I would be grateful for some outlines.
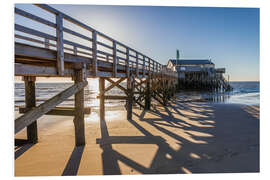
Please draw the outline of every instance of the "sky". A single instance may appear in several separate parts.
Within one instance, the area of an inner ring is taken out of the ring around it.
[[[226,77],[229,75],[231,81],[259,81],[259,8],[231,8],[199,7],[184,7],[130,6],[105,6],[83,5],[50,5],[53,7],[90,26],[101,32],[141,52],[155,60],[163,64],[167,64],[168,60],[176,57],[176,49],[180,50],[180,59],[211,59],[215,64],[217,68],[226,68]],[[55,22],[54,16],[30,4],[16,4],[15,7],[22,9],[26,11]],[[22,17],[15,15],[15,23],[23,25],[27,24],[33,27],[55,35],[54,30],[31,22]],[[81,30],[77,30],[86,35],[89,35]],[[63,25],[73,27],[67,23]]]

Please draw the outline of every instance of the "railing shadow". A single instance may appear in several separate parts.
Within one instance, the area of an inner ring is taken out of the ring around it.
[[[101,132],[102,136],[101,139],[97,139],[96,142],[103,150],[102,156],[103,164],[103,173],[108,175],[117,174],[121,174],[119,165],[117,161],[120,161],[126,165],[130,167],[143,174],[164,174],[187,173],[187,166],[191,171],[192,169],[190,164],[194,161],[205,158],[201,153],[195,149],[201,146],[207,146],[208,142],[207,141],[212,135],[209,137],[198,137],[191,133],[185,133],[191,138],[195,141],[193,142],[185,138],[180,135],[175,133],[171,130],[166,129],[165,127],[175,128],[184,128],[180,123],[186,122],[180,119],[176,118],[170,110],[166,106],[164,111],[166,114],[161,113],[159,110],[143,111],[139,114],[133,112],[133,116],[134,115],[138,117],[138,121],[133,119],[128,119],[129,124],[130,123],[144,135],[142,136],[109,136],[109,134],[105,120],[100,121]],[[138,162],[123,155],[112,148],[112,144],[154,144],[158,146],[158,150],[155,154],[150,166],[151,167],[145,167]],[[180,150],[176,150],[171,147],[166,141],[163,137],[152,134],[148,129],[144,127],[139,124],[140,120],[142,122],[146,122],[154,128],[158,130],[163,134],[177,140],[178,144],[182,147]],[[159,118],[145,118],[146,113],[152,113]],[[197,159],[191,156],[191,154],[196,154],[193,156],[198,156],[201,157]],[[192,129],[194,126],[190,123],[188,129]],[[160,127],[166,123],[164,122],[169,123],[164,127]],[[189,144],[189,149],[184,147]],[[173,110],[172,106],[169,107]],[[198,129],[202,131],[202,128]]]

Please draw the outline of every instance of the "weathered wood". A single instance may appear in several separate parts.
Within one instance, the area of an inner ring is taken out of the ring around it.
[[[117,53],[116,55],[117,51],[116,43],[117,42],[113,41],[113,77],[116,77],[117,71],[117,63],[118,65],[117,58]]]
[[[105,120],[105,97],[104,99],[105,95],[105,79],[100,77],[99,80],[99,98],[100,104],[99,106],[100,110],[99,112],[100,116],[100,120],[103,121]]]
[[[45,59],[52,60],[56,61],[57,56],[57,52],[53,50],[37,47],[15,42],[15,59],[16,61],[16,56],[32,57],[34,58],[41,59]],[[64,53],[65,62],[78,62],[91,63],[91,59],[86,57],[78,56],[76,56],[72,54],[66,53]]]
[[[75,46],[74,45],[73,50],[74,55],[77,55],[78,51],[77,52],[77,47]]]
[[[56,24],[44,19],[34,15],[25,11],[15,7],[15,13],[17,14],[33,20],[40,23],[44,24],[51,27],[56,28]]]
[[[71,34],[78,37],[89,41],[93,41],[93,49],[88,47],[89,46],[73,42],[63,38],[63,43],[59,44],[66,44],[88,50],[89,52],[80,52],[86,55],[92,56],[94,60],[93,69],[93,73],[95,77],[99,68],[95,66],[97,61],[97,56],[104,59],[107,57],[102,57],[97,55],[97,53],[105,55],[108,55],[108,53],[101,51],[97,50],[96,47],[97,43],[107,48],[111,49],[111,47],[101,42],[96,42],[96,38],[90,38],[86,36],[76,32],[70,29],[64,28],[61,23],[64,19],[72,23],[77,26],[81,27],[87,30],[93,34],[93,36],[98,36],[104,39],[106,39],[124,48],[129,51],[132,51],[138,55],[128,55],[137,59],[136,66],[140,66],[145,67],[145,63],[139,63],[138,60],[145,61],[144,59],[148,58],[149,62],[147,68],[148,66],[148,77],[151,72],[156,72],[160,71],[153,65],[160,64],[155,61],[132,48],[127,46],[120,42],[96,30],[61,12],[56,9],[44,4],[37,4],[35,5],[47,11],[56,15],[56,24],[44,19],[19,9],[15,8],[15,12],[20,15],[51,27],[56,28],[57,33],[57,37],[26,27],[16,24],[15,25],[15,30],[20,31],[25,33],[55,41],[59,41],[59,31],[61,35],[64,32]],[[121,59],[126,62],[126,73],[129,78],[129,60],[122,57],[116,56],[116,59]],[[137,77],[140,72],[144,78],[144,72],[143,68],[139,69],[140,68],[135,68]],[[164,73],[169,76],[173,76],[177,77],[177,73],[173,73],[168,71]],[[125,55],[126,53],[116,48],[112,48],[114,49],[115,52],[119,52]],[[112,71],[115,76],[119,68],[114,68]],[[60,63],[58,63],[58,72],[62,68]],[[58,51],[57,54],[61,54],[62,51]],[[113,63],[113,66],[117,66],[117,63]],[[139,53],[143,58],[138,57]],[[70,49],[65,47],[62,49]],[[64,62],[67,59],[64,57]],[[54,46],[52,43],[50,46]],[[133,67],[132,71],[135,69]],[[60,57],[60,55],[57,56]],[[153,61],[153,63],[150,62]]]
[[[143,56],[143,79],[145,76],[145,72],[146,74],[145,68],[146,70],[145,65],[145,56]]]
[[[21,64],[15,63],[15,76],[31,76],[48,77],[56,77],[60,76],[58,75],[56,67],[37,66],[33,65],[25,64]],[[69,77],[73,75],[74,74],[74,70],[72,69],[65,69],[64,74],[65,76]]]
[[[15,120],[15,133],[17,133],[25,127],[29,125],[33,122],[35,121],[43,115],[48,112],[53,108],[64,101],[69,97],[71,96],[87,85],[87,81],[83,82],[81,82],[73,85],[65,90],[56,95],[45,102],[41,104],[36,108],[29,111]]]
[[[93,71],[94,76],[96,76],[98,72],[97,63],[97,35],[96,31],[93,31],[92,34],[92,55],[93,61],[92,65]]]
[[[49,43],[50,45],[49,40],[50,39],[45,39],[45,43],[44,41],[45,45],[45,48],[49,49]]]
[[[63,18],[61,13],[59,13],[56,17],[56,23],[57,27],[56,31],[57,41],[57,66],[58,74],[61,76],[65,75],[64,74],[64,47],[63,30]]]
[[[75,95],[75,116],[73,122],[74,122],[75,132],[75,142],[76,146],[80,146],[85,144],[85,133],[84,114],[84,88],[82,88],[76,92]],[[75,85],[79,83],[86,82],[86,67],[84,64],[84,66],[82,69],[78,70],[75,71],[74,81]]]
[[[45,38],[55,41],[57,40],[57,38],[53,36],[46,33],[41,32],[27,27],[17,24],[15,24],[15,30],[18,31],[29,34],[39,37]]]
[[[110,78],[104,78],[111,83],[111,85],[105,88],[105,92],[111,90],[114,86],[115,88],[116,84],[118,84],[125,80],[125,78],[121,78],[116,81],[111,80],[110,82]]]
[[[128,91],[127,98],[127,106],[126,104],[127,112],[127,119],[130,120],[132,119],[132,113],[133,97],[134,82],[134,78],[133,76],[129,76],[131,77],[127,79],[127,93]]]
[[[25,105],[27,108],[31,108],[36,106],[36,102],[35,87],[35,77],[29,77],[25,76],[23,79],[25,84]],[[33,122],[27,126],[27,140],[32,143],[37,143],[38,141],[38,134],[37,125],[37,121],[35,121]]]
[[[67,33],[68,33],[81,38],[85,40],[92,41],[92,38],[90,38],[86,36],[71,30],[67,28],[63,27],[63,31]]]
[[[46,115],[51,115],[68,116],[75,116],[75,108],[73,107],[56,107],[52,109],[48,112],[44,114]],[[23,114],[32,109],[32,108],[19,107],[19,113]],[[84,110],[84,114],[90,114],[91,112],[91,108],[89,107],[85,107]]]
[[[130,73],[129,62],[129,50],[130,49],[126,48],[126,62],[125,60],[126,64],[125,63],[126,67],[126,73],[128,79],[130,77]]]
[[[112,84],[112,85],[105,89],[105,91],[107,91],[111,89],[115,86],[117,87],[127,94],[127,90],[122,86],[119,84],[124,80],[126,79],[124,78],[122,78],[115,82],[109,78],[104,78]]]
[[[150,87],[151,89],[150,84],[150,78],[147,78],[146,86],[145,97],[145,107],[144,105],[145,110],[150,110],[151,104],[151,93],[150,95],[151,91]]]
[[[126,100],[127,98],[127,96],[112,95],[104,95],[102,98],[99,94],[97,97],[99,99],[104,98],[102,99],[115,100]]]
[[[138,53],[136,51],[136,77],[138,77],[139,69],[138,64],[139,66],[138,57]]]

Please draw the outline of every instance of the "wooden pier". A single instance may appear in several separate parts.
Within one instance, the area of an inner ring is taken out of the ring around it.
[[[134,103],[147,110],[151,108],[151,100],[154,99],[162,105],[166,105],[167,101],[173,96],[176,91],[178,80],[178,75],[158,62],[130,47],[57,10],[45,4],[36,4],[36,6],[55,16],[55,23],[15,7],[15,14],[47,26],[54,29],[56,36],[40,31],[40,30],[18,24],[15,24],[15,76],[22,76],[25,84],[25,107],[21,107],[19,111],[24,114],[15,120],[15,134],[27,127],[27,142],[34,143],[38,143],[38,132],[37,119],[44,115],[67,115],[74,116],[75,142],[76,146],[85,145],[85,138],[84,115],[90,112],[89,108],[84,107],[84,89],[88,83],[87,78],[99,78],[100,119],[105,120],[105,99],[126,99],[127,120],[132,119],[132,108]],[[36,77],[71,77],[75,84],[61,92],[38,106],[36,106],[35,85]],[[71,95],[75,95],[75,108],[68,108],[58,107],[59,104],[68,99]],[[119,88],[126,96],[110,96],[105,93],[115,87]],[[88,36],[72,29],[64,26],[65,22],[77,27],[73,29],[81,29],[89,34]],[[81,40],[77,41],[65,37],[66,33]],[[105,88],[105,80],[111,84]],[[126,80],[126,86],[119,84]]]

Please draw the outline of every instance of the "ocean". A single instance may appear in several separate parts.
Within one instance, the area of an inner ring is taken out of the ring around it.
[[[260,82],[230,82],[231,86],[233,87],[233,91],[224,93],[195,92],[181,92],[176,95],[185,100],[194,100],[192,101],[201,100],[205,100],[217,103],[233,103],[251,105],[259,105],[260,101]],[[58,83],[60,82],[36,82],[36,101],[37,105],[41,103],[72,85],[72,82]],[[98,108],[99,102],[97,98],[98,92],[98,79],[88,79],[88,85],[85,89],[85,106],[94,108]],[[14,88],[15,86],[15,91],[14,97],[15,107],[22,106],[24,105],[24,82],[16,82]],[[114,107],[123,106],[126,102],[123,100],[106,100],[104,104],[108,107]],[[68,100],[63,102],[60,106],[74,106],[74,96],[71,96]],[[124,93],[116,88],[114,88],[107,93],[111,95],[115,94],[120,95]]]

